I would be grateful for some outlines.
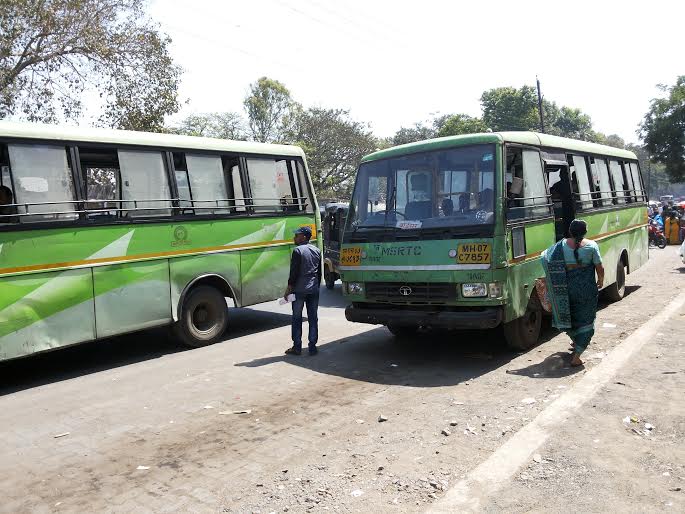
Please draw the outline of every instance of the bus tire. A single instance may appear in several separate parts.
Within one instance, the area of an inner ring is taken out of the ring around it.
[[[213,287],[201,285],[191,290],[184,301],[179,319],[173,326],[176,337],[185,345],[196,348],[213,344],[221,338],[228,325],[228,310],[224,296],[220,291]]]
[[[527,350],[534,346],[538,341],[540,336],[542,323],[543,313],[541,308],[538,304],[538,302],[530,301],[528,306],[523,316],[503,324],[503,330],[505,339],[508,347],[515,350]]]
[[[416,335],[418,331],[418,327],[412,326],[388,324],[387,327],[390,332],[398,339],[405,339],[410,338]]]
[[[617,265],[616,280],[615,282],[605,289],[605,293],[608,300],[612,302],[617,302],[623,299],[625,295],[625,278],[626,276],[624,260],[619,260]]]
[[[326,267],[324,270],[324,278],[325,284],[327,289],[331,290],[334,289],[335,283],[337,279],[337,274],[332,272]]]

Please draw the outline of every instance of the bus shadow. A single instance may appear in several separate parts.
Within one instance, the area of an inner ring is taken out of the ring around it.
[[[174,340],[167,327],[163,327],[81,344],[11,361],[0,363],[0,396],[28,389],[158,358],[183,351],[193,351]],[[282,327],[290,324],[291,316],[283,314],[244,308],[229,309],[230,317],[229,328],[223,341],[216,344],[229,344],[233,340],[244,336]]]
[[[334,289],[332,290],[322,287],[320,291],[319,306],[331,308],[345,308],[349,303],[343,295],[342,287],[342,283],[338,281],[335,285]]]
[[[395,385],[424,388],[456,385],[473,379],[506,365],[519,355],[506,347],[500,330],[483,331],[433,332],[398,341],[387,329],[381,327],[353,336],[338,339],[319,346],[319,354],[313,357],[308,356],[305,348],[301,356],[291,356],[281,355],[262,358],[234,364],[241,367],[260,367],[281,362],[300,367],[319,373],[360,381],[384,385]],[[541,338],[540,345],[559,333],[547,328]]]

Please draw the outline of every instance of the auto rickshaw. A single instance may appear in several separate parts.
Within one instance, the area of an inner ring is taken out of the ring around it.
[[[342,237],[349,206],[345,203],[331,203],[326,205],[325,211],[325,215],[322,220],[322,225],[324,237],[324,280],[327,288],[332,290],[336,281],[339,279],[340,251]]]

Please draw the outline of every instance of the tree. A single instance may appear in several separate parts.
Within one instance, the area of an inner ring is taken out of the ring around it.
[[[469,116],[465,114],[456,114],[448,116],[442,123],[437,133],[438,137],[475,133],[487,131],[488,128],[482,119]]]
[[[537,94],[534,88],[530,86],[524,86],[519,89],[511,87],[500,87],[484,91],[481,97],[481,105],[483,114],[482,118],[485,125],[494,131],[522,131],[538,129],[539,125],[539,118],[537,104]]]
[[[435,128],[426,125],[422,123],[417,123],[412,127],[401,127],[391,139],[393,145],[395,146],[433,138],[436,137],[436,132]]]
[[[315,190],[321,197],[349,198],[357,168],[363,156],[376,150],[377,142],[366,124],[352,120],[348,111],[340,109],[327,109],[314,107],[298,112],[286,134],[289,141],[300,146],[305,151]]]
[[[193,114],[188,116],[177,126],[169,129],[170,132],[178,134],[234,140],[246,140],[247,136],[244,125],[244,121],[240,114],[232,112],[218,112],[214,113]]]
[[[639,133],[654,161],[665,165],[665,169],[668,175],[673,182],[685,181],[685,74],[677,78],[674,86],[659,85],[658,88],[665,94],[665,98],[656,98],[651,101],[650,108],[641,125]]]
[[[282,142],[283,135],[298,108],[297,104],[292,100],[290,91],[281,82],[262,76],[258,81],[250,85],[250,90],[244,101],[244,105],[248,118],[248,124],[253,140],[261,142]]]
[[[118,128],[142,130],[162,130],[164,116],[179,111],[178,82],[181,72],[179,67],[174,65],[168,51],[170,39],[159,32],[143,11],[143,0],[3,0],[0,4],[0,118],[12,115],[23,117],[31,121],[56,122],[61,118],[78,119],[82,111],[82,95],[88,91],[97,92],[104,103],[104,111],[98,123]]]
[[[584,113],[580,109],[563,106],[557,110],[556,118],[552,124],[550,133],[561,136],[587,141],[593,141],[595,137],[595,133],[592,129],[592,122],[590,116]],[[543,104],[543,110],[546,110],[546,105]]]

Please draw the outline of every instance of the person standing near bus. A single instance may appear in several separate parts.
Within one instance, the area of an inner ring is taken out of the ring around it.
[[[599,248],[596,242],[585,238],[587,226],[585,221],[577,219],[571,222],[569,229],[570,237],[561,240],[543,252],[542,261],[546,273],[547,289],[552,309],[555,327],[567,333],[572,340],[572,355],[571,366],[579,366],[583,364],[580,357],[589,344],[594,334],[594,326],[597,310],[598,292],[603,287],[604,277],[604,270]]]
[[[297,246],[292,252],[288,284],[284,296],[285,300],[291,294],[295,294],[295,299],[292,305],[292,334],[293,346],[284,352],[289,355],[300,355],[302,348],[302,313],[306,304],[309,329],[308,334],[308,347],[310,356],[316,355],[318,351],[316,347],[318,339],[318,314],[319,292],[322,277],[321,260],[321,252],[316,246],[309,244],[312,234],[310,226],[299,227],[295,232],[294,241]]]

